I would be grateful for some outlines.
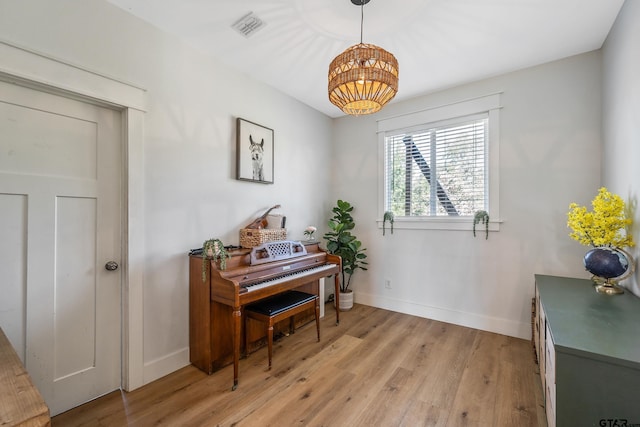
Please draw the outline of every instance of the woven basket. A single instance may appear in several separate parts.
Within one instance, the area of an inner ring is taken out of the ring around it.
[[[287,236],[287,230],[283,228],[279,229],[240,229],[240,239],[239,237],[240,246],[247,248],[252,248],[261,245],[262,243],[281,240],[285,240]]]

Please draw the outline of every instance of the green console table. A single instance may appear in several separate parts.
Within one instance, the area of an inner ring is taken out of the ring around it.
[[[640,299],[627,291],[623,294],[610,296],[597,293],[590,280],[542,275],[535,275],[535,305],[534,338],[545,399],[545,408],[549,426],[603,426],[607,427],[624,426],[640,426]]]

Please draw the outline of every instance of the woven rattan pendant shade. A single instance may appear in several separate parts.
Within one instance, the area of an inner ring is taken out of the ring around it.
[[[394,55],[375,45],[361,43],[350,47],[334,59],[329,66],[328,81],[328,91],[330,101],[344,112],[351,115],[361,115],[374,113],[378,111],[397,94],[398,86],[398,63]]]
[[[328,93],[330,101],[345,113],[351,115],[361,115],[374,113],[378,111],[395,96],[398,90],[398,62],[393,54],[373,44],[364,44],[362,40],[364,17],[364,6],[371,0],[350,0],[355,5],[359,5],[361,10],[360,43],[350,47],[335,58],[329,66],[328,79]]]

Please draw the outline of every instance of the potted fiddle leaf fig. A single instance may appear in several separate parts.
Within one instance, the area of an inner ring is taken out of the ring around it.
[[[329,221],[328,224],[330,230],[322,237],[327,241],[327,249],[329,253],[340,256],[342,260],[342,270],[340,273],[340,310],[345,311],[353,308],[353,293],[350,287],[352,276],[357,269],[367,270],[367,256],[364,252],[366,249],[362,247],[362,242],[357,239],[351,232],[355,227],[355,223],[351,213],[354,208],[348,201],[338,200],[336,206],[332,208],[333,216]]]
[[[231,257],[226,250],[223,242],[219,239],[208,239],[203,242],[202,249],[202,255],[203,259],[202,268],[202,278],[203,282],[206,281],[206,260],[209,258],[215,262],[219,261],[221,271],[226,269],[226,260]]]

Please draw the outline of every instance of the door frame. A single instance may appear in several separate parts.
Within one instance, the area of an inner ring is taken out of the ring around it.
[[[0,39],[0,57],[5,58],[0,65],[0,80],[106,107],[120,111],[122,118],[123,157],[122,162],[122,237],[121,284],[122,288],[121,387],[127,392],[144,385],[143,332],[143,274],[145,254],[144,249],[144,185],[144,168],[143,155],[144,121],[146,106],[146,90],[137,86],[87,69],[33,50]]]

